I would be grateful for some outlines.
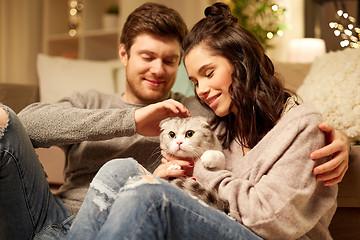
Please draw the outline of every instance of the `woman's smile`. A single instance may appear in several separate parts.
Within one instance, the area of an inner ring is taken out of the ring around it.
[[[210,108],[214,110],[214,107],[215,109],[217,105],[218,105],[221,94],[220,92],[219,94],[217,94],[211,97],[208,97],[205,101]]]
[[[190,80],[194,82],[196,88],[196,92],[199,98],[211,108],[217,116],[224,117],[231,111],[230,108],[232,102],[228,90],[232,82],[232,78],[233,68],[228,59],[220,55],[216,55],[209,51],[201,44],[197,45],[185,56],[185,64]]]

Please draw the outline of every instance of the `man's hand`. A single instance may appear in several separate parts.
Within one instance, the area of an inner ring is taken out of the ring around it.
[[[190,117],[189,111],[180,103],[174,100],[170,99],[158,103],[152,104],[142,108],[135,110],[135,118],[136,132],[142,135],[147,136],[158,136],[160,133],[159,123],[164,119],[170,117]]]
[[[333,155],[333,158],[327,162],[314,168],[313,172],[317,175],[317,180],[324,181],[324,186],[330,186],[341,182],[348,168],[348,164],[350,148],[350,143],[348,137],[342,131],[336,130],[328,123],[324,122],[319,125],[319,128],[325,133],[326,137],[327,145],[322,148],[315,151],[309,156],[314,160],[321,158],[326,156]]]

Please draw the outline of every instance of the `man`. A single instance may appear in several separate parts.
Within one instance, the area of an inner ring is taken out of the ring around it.
[[[93,90],[86,93],[76,93],[54,104],[36,103],[25,108],[19,115],[26,132],[15,114],[4,106],[0,109],[0,144],[1,148],[0,169],[0,210],[0,239],[27,239],[31,238],[48,239],[63,239],[71,225],[87,191],[89,184],[101,166],[108,161],[115,158],[132,157],[151,172],[160,164],[161,159],[158,138],[145,136],[156,136],[160,131],[158,125],[163,118],[174,116],[186,117],[190,115],[199,115],[210,116],[208,112],[198,104],[194,97],[187,98],[180,94],[169,92],[175,80],[178,67],[181,57],[180,44],[187,31],[185,24],[177,12],[162,5],[149,3],[141,6],[129,15],[123,29],[119,51],[120,58],[126,69],[126,92],[122,95],[108,95]],[[53,145],[60,146],[65,152],[66,158],[65,173],[65,182],[56,196],[51,194],[43,171],[32,147],[48,147]],[[346,141],[342,140],[343,135],[330,129],[327,133],[332,134],[330,150],[322,149],[317,157],[323,155],[323,151],[328,154],[340,151],[339,157],[327,163],[330,167],[322,166],[326,171],[334,169],[325,175],[326,179],[335,179],[336,182],[340,181],[347,167],[347,153]],[[339,135],[333,142],[333,136]]]

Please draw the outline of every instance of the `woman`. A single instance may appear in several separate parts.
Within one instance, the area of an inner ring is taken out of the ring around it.
[[[155,170],[154,175],[162,178],[155,178],[131,159],[116,160],[105,164],[94,179],[80,211],[68,235],[69,239],[85,238],[90,239],[277,239],[331,239],[328,227],[336,208],[337,185],[326,187],[318,181],[312,171],[315,163],[308,157],[312,151],[324,145],[324,135],[318,128],[322,116],[311,107],[298,104],[296,97],[282,86],[274,74],[274,68],[260,43],[251,33],[239,26],[226,4],[216,3],[205,10],[206,17],[196,24],[187,37],[183,44],[185,64],[191,81],[195,82],[196,92],[199,100],[212,109],[217,116],[214,122],[214,127],[225,126],[220,133],[227,161],[225,170],[208,170],[195,160],[193,175],[202,185],[218,189],[220,196],[230,202],[230,217],[219,211],[203,205],[185,193],[161,179],[171,175],[166,169],[171,162],[175,161],[185,169],[192,167],[190,162],[177,160],[165,155],[164,163]]]

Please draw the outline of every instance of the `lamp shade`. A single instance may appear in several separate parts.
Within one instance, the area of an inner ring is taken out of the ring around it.
[[[288,55],[288,62],[295,63],[306,63],[313,62],[316,57],[321,55],[325,53],[326,51],[326,47],[325,42],[323,39],[311,38],[301,38],[297,39],[292,39],[289,44]]]

